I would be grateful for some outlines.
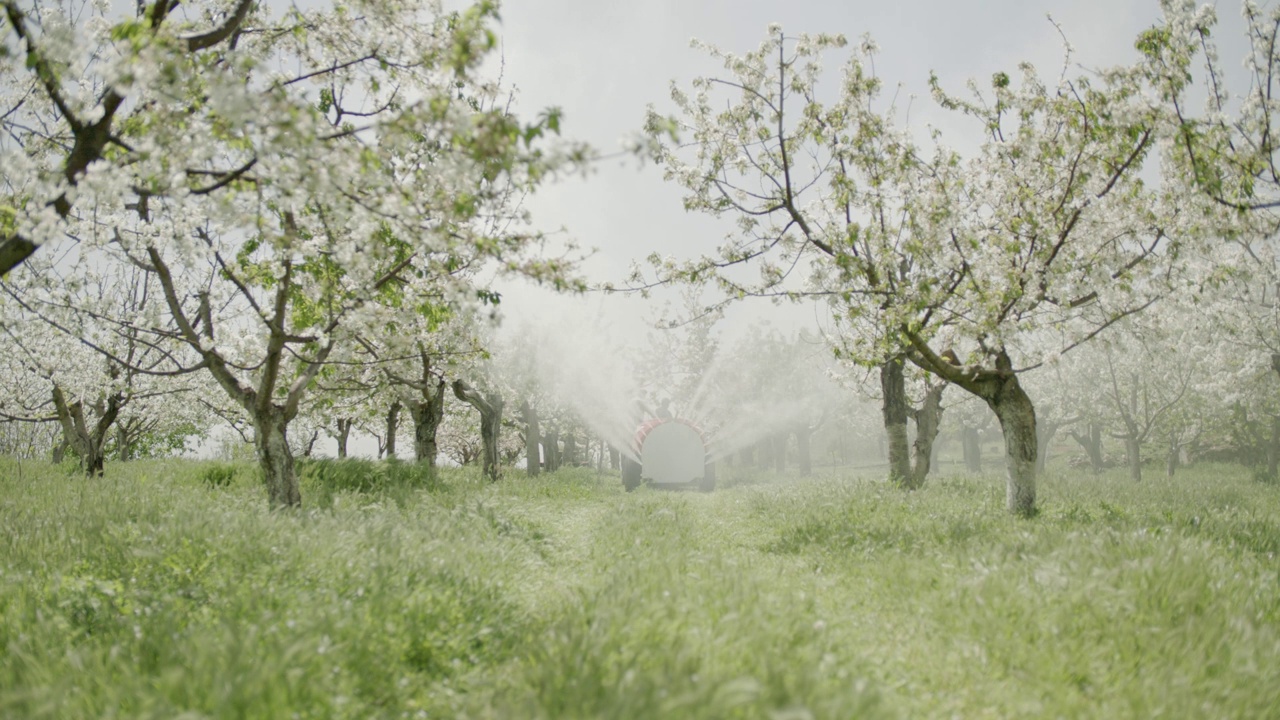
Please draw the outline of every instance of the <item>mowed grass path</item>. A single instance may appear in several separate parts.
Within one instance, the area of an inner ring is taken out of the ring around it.
[[[185,461],[115,465],[101,481],[68,476],[56,467],[0,461],[0,718],[307,718],[432,717],[449,718],[1274,717],[1280,698],[1280,488],[1254,483],[1241,469],[1214,465],[1138,485],[1120,477],[1048,477],[1041,485],[1041,516],[1021,521],[1004,513],[1002,481],[994,477],[935,477],[923,491],[903,494],[874,478],[826,477],[727,487],[710,494],[623,491],[617,478],[578,469],[530,480],[516,473],[494,486],[467,470],[447,472],[435,483],[350,481],[370,464],[304,476],[304,513],[271,515],[248,467],[222,488],[201,482],[207,466]]]

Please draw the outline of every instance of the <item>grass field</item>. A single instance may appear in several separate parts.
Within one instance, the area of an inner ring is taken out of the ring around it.
[[[1253,482],[1245,470],[1228,466],[1194,467],[1172,481],[1080,476],[1044,478],[1039,518],[1021,521],[1004,513],[1003,482],[995,477],[946,477],[908,495],[866,476],[787,479],[725,487],[713,493],[623,492],[616,477],[580,470],[486,485],[470,470],[452,471],[433,483],[357,465],[303,476],[305,513],[271,515],[248,467],[221,476],[196,461],[141,462],[109,466],[106,479],[88,481],[51,466],[0,460],[0,718],[554,718],[1147,717],[1261,718],[1280,712],[1280,488]]]

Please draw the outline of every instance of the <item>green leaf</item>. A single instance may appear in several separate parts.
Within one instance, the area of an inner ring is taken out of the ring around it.
[[[540,123],[550,130],[554,133],[560,134],[560,122],[562,114],[562,110],[558,107],[552,107],[545,110],[540,117]]]
[[[149,22],[137,19],[131,19],[122,22],[112,27],[110,32],[110,36],[113,41],[119,41],[132,40],[139,37],[149,29]]]

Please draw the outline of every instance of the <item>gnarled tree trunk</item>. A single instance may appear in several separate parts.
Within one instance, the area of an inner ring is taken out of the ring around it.
[[[255,448],[268,494],[269,506],[273,509],[299,507],[301,503],[299,486],[296,477],[294,460],[287,441],[286,433],[287,423],[284,412],[280,408],[272,407],[255,413],[253,419]]]
[[[414,427],[414,438],[415,460],[431,469],[435,469],[438,452],[437,430],[443,418],[445,399],[445,380],[439,379],[435,387],[422,392],[422,400],[415,398],[407,404]]]
[[[934,353],[922,339],[908,335],[913,351],[910,356],[913,362],[984,400],[999,420],[1005,442],[1007,475],[1006,498],[1008,511],[1027,518],[1036,514],[1036,479],[1037,437],[1034,404],[1021,386],[1010,357],[1003,348],[994,349],[994,369],[978,366],[960,366]]]
[[[1007,469],[1007,490],[1006,497],[1008,510],[1020,516],[1027,517],[1033,516],[1036,511],[1036,465],[1037,449],[1036,421],[1033,403],[1021,387],[1016,375],[1009,373],[997,386],[989,397],[984,397],[1000,422],[1005,442]]]
[[[455,380],[452,387],[455,395],[461,400],[473,406],[481,414],[481,432],[483,444],[483,474],[491,481],[497,481],[500,475],[499,458],[499,445],[501,426],[501,418],[504,402],[497,393],[483,394],[460,379]]]
[[[941,400],[946,386],[943,382],[928,388],[920,408],[911,412],[916,424],[916,439],[914,443],[914,459],[910,474],[903,486],[908,489],[917,489],[923,486],[931,467],[934,445],[939,431],[942,412]]]
[[[101,476],[104,471],[104,447],[111,428],[115,422],[124,403],[124,396],[116,392],[94,405],[98,420],[91,425],[86,419],[84,403],[80,400],[68,403],[62,389],[55,385],[52,394],[57,417],[63,431],[64,441],[79,454],[82,469],[88,477]]]

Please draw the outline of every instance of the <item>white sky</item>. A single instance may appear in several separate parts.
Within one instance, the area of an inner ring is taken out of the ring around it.
[[[956,116],[937,110],[928,94],[927,79],[933,70],[952,94],[964,94],[969,78],[986,88],[993,73],[1003,70],[1016,78],[1018,63],[1030,60],[1046,79],[1056,78],[1063,61],[1063,37],[1046,16],[1051,15],[1074,48],[1073,63],[1088,69],[1135,60],[1134,39],[1159,18],[1158,0],[791,0],[782,3],[763,0],[504,0],[501,31],[506,80],[518,89],[518,105],[527,116],[550,105],[564,109],[564,135],[590,142],[603,154],[620,150],[620,138],[640,130],[648,103],[669,113],[669,83],[674,79],[685,87],[693,77],[719,69],[704,54],[688,47],[693,36],[739,54],[759,46],[770,22],[780,22],[786,31],[843,33],[853,41],[868,32],[881,48],[875,65],[889,99],[898,85],[900,108],[912,94],[911,125],[930,123],[943,128],[947,144],[963,147],[973,138],[972,126],[953,126]],[[584,267],[591,280],[620,282],[632,261],[655,251],[687,258],[712,251],[724,238],[728,225],[683,211],[679,187],[664,183],[658,168],[620,159],[606,161],[587,179],[574,178],[543,189],[530,203],[536,226],[547,231],[562,227],[584,247],[599,249]],[[1219,3],[1224,63],[1234,67],[1242,56],[1231,52],[1242,26],[1237,2]],[[507,287],[507,315],[518,316],[534,308],[567,307],[529,290]],[[656,313],[642,302],[614,297],[589,299],[586,304],[631,318]],[[784,312],[781,324],[813,322],[814,310]],[[767,301],[754,301],[745,312],[769,311]]]

